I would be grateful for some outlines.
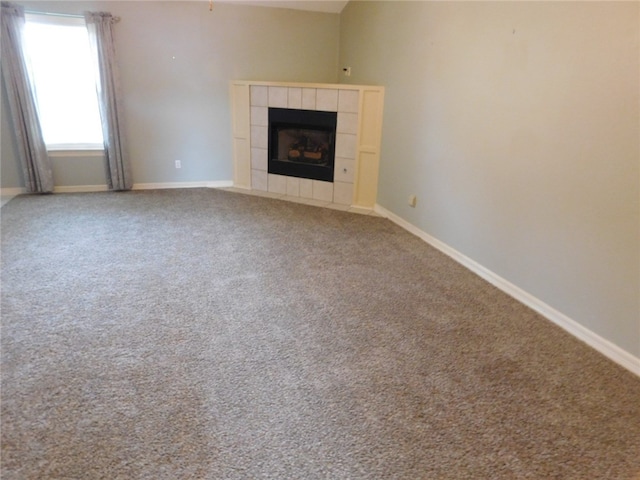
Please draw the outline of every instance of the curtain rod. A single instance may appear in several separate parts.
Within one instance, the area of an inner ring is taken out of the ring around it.
[[[77,18],[84,18],[84,16],[83,15],[73,14],[61,13],[43,12],[39,11],[27,10],[25,8],[24,13],[27,14],[41,15],[52,16],[68,17]]]
[[[61,13],[43,12],[39,11],[27,10],[25,8],[24,13],[27,14],[53,16],[73,18],[84,18],[84,15],[75,14]],[[115,22],[119,22],[120,21],[120,17],[112,17]]]

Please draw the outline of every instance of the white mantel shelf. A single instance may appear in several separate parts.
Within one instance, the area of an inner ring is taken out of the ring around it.
[[[231,82],[230,90],[232,109],[234,170],[234,187],[249,190],[367,209],[372,209],[376,202],[384,94],[384,87],[379,86],[235,80]],[[333,183],[271,174],[267,172],[268,155],[267,114],[269,107],[286,108],[337,112],[336,153]]]

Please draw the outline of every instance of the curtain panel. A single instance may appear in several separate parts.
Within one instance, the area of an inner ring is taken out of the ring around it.
[[[18,145],[18,153],[20,158],[26,190],[30,193],[48,193],[53,191],[54,184],[51,164],[43,137],[32,87],[28,74],[27,65],[22,52],[23,32],[25,23],[24,8],[7,2],[1,2],[1,14],[2,70],[7,92],[12,122]]]
[[[121,97],[113,32],[113,25],[117,20],[108,12],[85,12],[85,17],[91,44],[97,64],[98,79],[97,85],[100,113],[105,147],[107,183],[110,190],[126,190],[131,189],[132,185],[131,169],[125,147],[125,140],[123,135]]]

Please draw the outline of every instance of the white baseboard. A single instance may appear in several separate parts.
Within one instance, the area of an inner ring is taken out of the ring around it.
[[[26,189],[22,187],[12,187],[8,188],[0,188],[0,207],[4,206],[7,203],[12,199],[17,196],[26,193]]]
[[[133,190],[163,189],[190,188],[217,188],[232,187],[234,182],[230,180],[228,181],[216,181],[194,182],[178,182],[156,183],[138,183],[133,185]]]
[[[73,193],[90,192],[107,191],[108,189],[106,185],[81,185],[77,186],[54,186],[53,193]],[[26,188],[20,187],[15,188],[4,188],[0,189],[0,195],[3,197],[15,197],[15,196],[27,193]]]
[[[162,189],[191,188],[219,188],[232,187],[234,183],[230,180],[226,181],[189,182],[146,183],[133,184],[133,190]],[[108,191],[108,187],[105,183],[104,185],[88,185],[66,186],[55,186],[53,192],[56,193],[71,193],[94,192],[99,192]],[[4,197],[12,197],[26,193],[26,188],[0,188],[0,195]]]
[[[8,188],[0,188],[0,196],[5,197],[14,197],[18,195],[25,194],[27,190],[23,187],[10,187]]]
[[[68,186],[54,186],[53,193],[74,193],[97,192],[101,192],[108,191],[107,184],[103,185],[90,185]]]
[[[395,223],[453,259],[482,278],[562,328],[566,331],[618,364],[640,377],[640,359],[602,337],[525,291],[508,281],[441,241],[431,236],[395,214],[376,204],[374,208],[375,212]]]

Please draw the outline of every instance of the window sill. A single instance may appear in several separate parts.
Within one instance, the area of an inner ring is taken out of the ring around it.
[[[49,157],[99,157],[104,156],[104,149],[56,149],[54,150],[47,150]]]

